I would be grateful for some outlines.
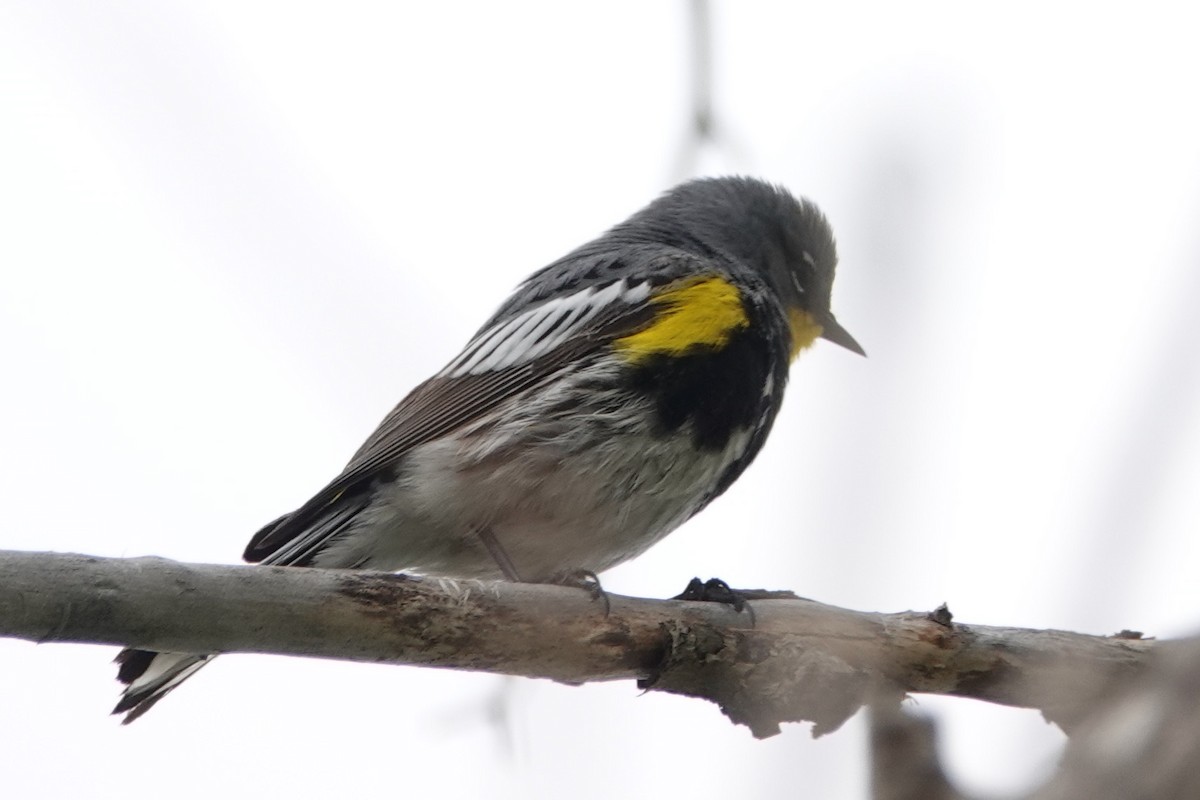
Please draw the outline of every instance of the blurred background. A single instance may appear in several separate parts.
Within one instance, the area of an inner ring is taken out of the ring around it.
[[[663,598],[697,575],[774,588],[861,610],[930,609],[945,600],[961,622],[1174,636],[1200,629],[1200,492],[1200,230],[1200,51],[1181,5],[891,3],[871,0],[830,3],[501,3],[5,2],[0,5],[0,464],[5,510],[0,547],[235,563],[251,532],[322,487],[402,394],[447,362],[518,281],[689,176],[738,172],[764,177],[818,201],[838,232],[841,260],[833,307],[870,359],[821,343],[799,361],[775,433],[755,465],[724,498],[643,557],[603,576],[610,591]],[[32,645],[0,640],[0,788],[9,798],[394,794],[465,798],[701,796],[863,798],[868,787],[862,719],[816,741],[802,725],[761,743],[704,703],[638,692],[633,683],[573,687],[490,676],[267,657],[224,657],[131,728],[106,714],[117,697],[111,648]],[[911,706],[940,720],[944,759],[963,788],[998,793],[1027,789],[1053,768],[1064,738],[1035,712],[918,696]]]

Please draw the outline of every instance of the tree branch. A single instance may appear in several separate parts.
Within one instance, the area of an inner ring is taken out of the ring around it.
[[[1023,797],[1027,800],[1104,800],[1200,798],[1200,708],[1195,701],[1200,691],[1200,636],[1160,644],[1151,654],[1144,669],[1135,674],[1118,675],[1108,682],[1090,714],[1080,721],[1054,774],[1044,784]],[[935,721],[891,706],[874,708],[871,719],[872,797],[876,800],[972,800],[947,781],[935,747]]]
[[[759,737],[775,734],[784,721],[813,721],[815,735],[834,730],[866,702],[896,702],[907,692],[947,694],[1042,710],[1047,717],[1069,728],[1087,709],[1105,680],[1139,670],[1154,644],[1143,639],[956,624],[947,612],[883,614],[851,611],[802,599],[753,601],[753,615],[721,605],[609,595],[610,613],[581,590],[553,586],[453,581],[354,571],[183,564],[157,558],[115,559],[76,555],[0,551],[0,635],[42,642],[85,642],[187,652],[258,652],[486,671],[574,683],[636,678],[644,688],[707,698]]]
[[[897,706],[880,704],[872,708],[870,720],[871,782],[873,800],[971,800],[951,786],[941,767],[936,746],[936,729],[933,720],[908,713]]]

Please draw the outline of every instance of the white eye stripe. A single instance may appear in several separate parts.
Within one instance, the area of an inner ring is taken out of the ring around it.
[[[790,273],[791,280],[798,293],[802,294],[806,293],[805,287],[801,284],[799,273],[793,270]],[[802,260],[816,272],[817,267],[814,257],[808,251],[802,251],[801,256]]]
[[[484,331],[438,374],[444,377],[457,377],[470,374],[478,374],[527,362],[554,349],[584,328],[589,321],[614,302],[633,304],[645,300],[649,295],[650,287],[645,281],[632,285],[626,280],[619,280],[601,288],[591,287],[565,297],[555,298]]]

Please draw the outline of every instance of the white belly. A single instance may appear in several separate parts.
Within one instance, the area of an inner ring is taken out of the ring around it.
[[[480,422],[451,437],[419,446],[405,456],[399,480],[383,489],[350,529],[316,558],[315,566],[350,566],[469,578],[499,578],[503,575],[476,533],[484,527],[493,534],[524,580],[546,580],[567,571],[583,569],[599,572],[639,554],[689,518],[710,493],[727,465],[744,450],[749,435],[735,435],[722,451],[696,451],[685,428],[668,437],[656,437],[643,427],[648,415],[632,414],[627,407],[610,413],[547,419],[543,408],[514,406],[502,421]]]

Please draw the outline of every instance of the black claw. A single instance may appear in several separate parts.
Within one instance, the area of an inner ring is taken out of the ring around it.
[[[723,580],[714,578],[704,582],[697,578],[693,578],[682,593],[671,599],[701,602],[714,602],[728,605],[740,613],[744,611],[748,613],[752,627],[755,623],[754,609],[748,603],[752,600],[789,599],[800,599],[795,593],[785,590],[733,589]]]
[[[739,613],[745,609],[747,599],[743,593],[732,589],[724,580],[713,578],[702,582],[697,576],[691,580],[683,592],[671,599],[699,602],[709,602],[720,603],[732,606]]]

